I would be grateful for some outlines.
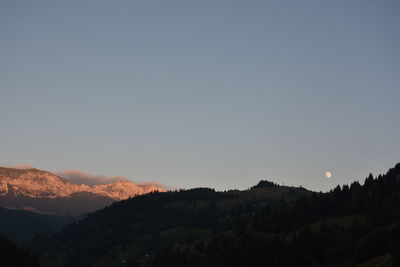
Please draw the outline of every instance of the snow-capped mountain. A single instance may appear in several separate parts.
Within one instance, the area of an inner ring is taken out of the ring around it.
[[[164,188],[156,184],[137,184],[130,181],[119,181],[111,183],[90,186],[83,184],[75,184],[50,172],[32,168],[28,169],[17,169],[0,167],[0,206],[17,209],[26,209],[39,212],[62,213],[76,214],[93,211],[108,205],[114,201],[126,199],[133,196],[148,193],[154,191],[165,191]]]

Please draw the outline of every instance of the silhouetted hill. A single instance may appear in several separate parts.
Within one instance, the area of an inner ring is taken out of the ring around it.
[[[18,247],[16,244],[10,241],[6,238],[0,235],[0,266],[9,267],[40,267],[39,261],[36,255],[33,255],[28,249]]]
[[[38,234],[46,235],[56,231],[60,229],[67,224],[72,223],[75,219],[71,217],[58,215],[54,215],[40,214],[27,211],[17,210],[10,210],[0,207],[0,235],[4,235],[10,239],[19,243],[29,242],[32,241],[33,237]]]
[[[251,189],[264,188],[277,186],[278,185],[274,183],[266,180],[263,180],[261,181],[256,185],[252,187],[251,188]]]
[[[137,251],[142,259],[146,254],[154,256],[154,251],[150,241],[157,237],[157,233],[171,235],[171,241],[166,241],[165,246],[171,245],[177,241],[184,242],[191,236],[195,237],[212,236],[215,231],[223,231],[242,227],[238,221],[241,216],[256,207],[268,206],[279,206],[283,198],[290,203],[302,196],[312,193],[304,189],[288,187],[277,186],[266,188],[258,188],[254,190],[218,192],[208,188],[198,188],[173,192],[159,193],[155,192],[114,203],[109,207],[94,213],[78,223],[68,226],[51,238],[42,237],[38,242],[40,251],[45,262],[52,263],[65,259],[65,266],[73,265],[82,266],[107,264],[109,260],[115,261],[124,260],[118,258],[119,251],[124,254],[128,250],[132,249],[131,245],[138,246]],[[178,240],[174,237],[176,233]]]
[[[216,192],[212,189],[202,188],[161,193],[152,193],[117,202],[106,208],[90,215],[82,221],[68,226],[51,237],[42,237],[37,239],[36,248],[45,266],[224,266],[349,266],[374,264],[378,266],[399,266],[400,250],[400,163],[385,174],[375,178],[370,175],[362,186],[357,181],[348,186],[339,186],[327,193],[314,193],[301,188],[286,187],[264,183],[249,190],[241,191]]]

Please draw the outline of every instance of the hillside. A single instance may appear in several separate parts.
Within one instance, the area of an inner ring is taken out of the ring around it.
[[[0,266],[11,267],[41,267],[39,260],[37,256],[32,254],[29,250],[19,247],[14,243],[10,241],[6,238],[0,235]]]
[[[18,243],[27,243],[32,241],[35,235],[40,234],[47,235],[60,229],[64,226],[70,223],[74,222],[75,218],[64,216],[58,215],[54,215],[40,214],[27,211],[19,210],[11,210],[0,208],[0,234]]]
[[[90,186],[83,184],[75,184],[50,172],[34,169],[17,169],[0,167],[0,206],[8,208],[29,210],[41,213],[54,213],[76,215],[91,212],[109,205],[114,201],[126,199],[135,195],[139,195],[154,191],[166,191],[161,187],[154,184],[139,185],[129,181],[119,181],[107,184],[103,184]]]
[[[114,203],[109,207],[94,213],[78,223],[70,225],[50,238],[44,237],[38,239],[35,248],[45,266],[307,266],[351,266],[357,264],[364,266],[370,262],[382,262],[381,266],[394,266],[399,263],[400,247],[400,201],[400,163],[386,174],[375,178],[371,175],[365,181],[364,185],[355,182],[349,186],[338,187],[327,193],[313,193],[301,188],[284,187],[266,182],[261,183],[250,190],[240,191],[216,192],[212,189],[202,188],[161,193],[152,193]]]
[[[197,237],[204,237],[212,235],[216,230],[227,230],[233,227],[239,227],[236,220],[250,208],[256,205],[260,207],[273,207],[279,205],[283,198],[291,203],[302,196],[312,194],[305,189],[279,186],[241,191],[216,192],[212,189],[202,188],[161,193],[151,193],[115,203],[108,207],[92,214],[77,224],[70,225],[50,239],[44,237],[36,246],[43,255],[43,260],[51,265],[65,260],[65,266],[73,265],[83,266],[104,264],[105,266],[125,259],[116,256],[121,253],[129,257],[140,258],[150,255],[154,256],[154,251],[151,242],[159,235],[168,236],[167,240],[161,239],[165,248],[177,242],[185,242],[190,236]]]

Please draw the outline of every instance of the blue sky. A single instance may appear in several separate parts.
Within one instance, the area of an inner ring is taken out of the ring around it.
[[[400,17],[399,1],[0,1],[0,163],[4,165],[27,164],[54,171],[77,169],[90,173],[112,176],[126,176],[135,181],[156,181],[172,187],[186,188],[204,186],[220,189],[248,188],[263,178],[288,185],[299,185],[316,190],[327,190],[334,186],[366,177],[369,172],[380,174],[400,160]],[[334,172],[330,180],[323,177],[326,170]]]

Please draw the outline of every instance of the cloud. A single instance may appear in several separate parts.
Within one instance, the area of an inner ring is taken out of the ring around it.
[[[10,168],[19,169],[30,169],[35,168],[34,166],[27,164],[18,164],[16,165],[0,165],[0,167]]]
[[[116,176],[94,175],[77,170],[67,170],[63,171],[57,171],[59,172],[49,171],[63,178],[68,180],[73,183],[78,184],[85,184],[90,186],[103,184],[107,184],[115,182],[124,181],[131,181],[126,177],[120,176]],[[163,185],[156,182],[135,182],[136,185],[145,187],[148,186],[154,186],[165,190],[169,190],[174,189]],[[0,167],[19,169],[38,169],[31,165],[27,164],[9,165],[5,165],[1,164]]]
[[[64,170],[66,171],[61,171],[56,173],[57,175],[70,181],[77,184],[85,184],[90,186],[102,184],[106,184],[114,182],[123,181],[127,181],[129,180],[125,177],[119,176],[114,177],[110,177],[102,175],[94,175],[90,174],[77,170]]]

